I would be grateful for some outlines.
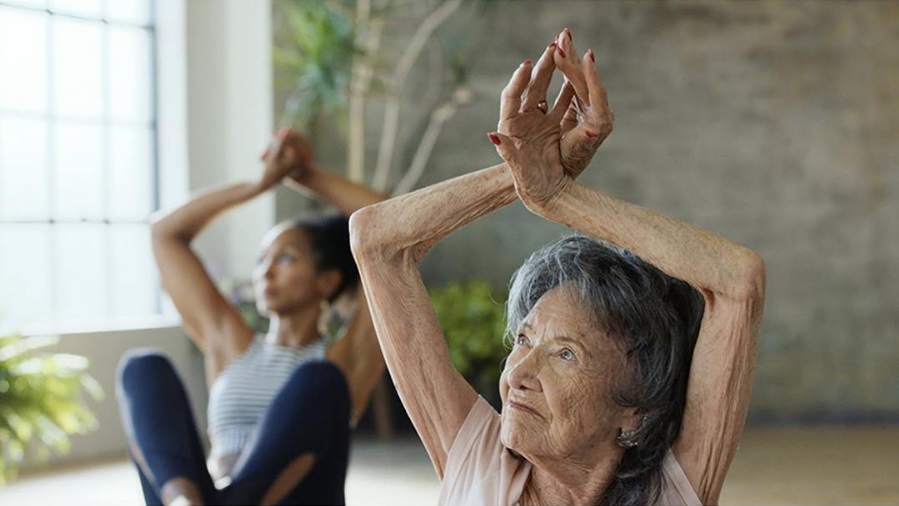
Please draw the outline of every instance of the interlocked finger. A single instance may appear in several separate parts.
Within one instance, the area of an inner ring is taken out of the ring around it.
[[[550,84],[555,67],[553,60],[553,54],[556,47],[555,43],[551,43],[545,50],[533,68],[530,81],[527,87],[521,106],[520,110],[524,112],[538,109],[541,102],[546,103],[546,94]]]
[[[515,70],[508,84],[502,91],[500,109],[500,121],[508,120],[518,113],[521,108],[522,100],[522,95],[527,87],[531,70],[531,64],[530,60],[526,60]]]
[[[574,94],[574,88],[570,81],[566,79],[557,97],[552,110],[549,114],[550,118],[555,122],[560,122],[566,113],[566,112],[570,110],[571,101]],[[567,130],[563,127],[563,133]]]

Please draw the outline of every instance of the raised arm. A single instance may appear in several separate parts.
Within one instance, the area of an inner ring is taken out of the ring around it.
[[[743,428],[748,407],[765,289],[764,265],[760,257],[749,249],[665,215],[623,201],[575,183],[566,174],[557,155],[559,138],[552,121],[518,112],[501,121],[498,150],[510,166],[518,195],[529,209],[546,218],[625,247],[670,275],[688,282],[704,295],[706,307],[693,358],[687,393],[687,402],[682,428],[673,451],[703,503],[716,503]],[[579,98],[584,107],[608,107],[604,88],[591,57],[582,65],[568,65],[567,71],[583,68],[586,85]],[[557,65],[566,72],[566,65],[556,57]],[[564,47],[570,46],[570,40],[560,42]]]
[[[418,264],[429,249],[446,235],[474,220],[516,199],[508,171],[500,165],[463,176],[365,208],[353,214],[350,221],[352,244],[377,334],[388,369],[405,408],[425,446],[438,474],[442,479],[448,450],[477,397],[474,390],[451,364],[445,339],[418,270]]]
[[[283,148],[281,142],[286,132],[282,132],[273,142],[266,160],[266,171],[258,181],[233,184],[200,193],[175,210],[154,217],[152,225],[152,247],[164,288],[170,296],[182,318],[185,329],[205,356],[210,366],[207,371],[213,378],[221,368],[241,353],[252,336],[252,331],[219,291],[205,270],[199,258],[190,246],[192,241],[212,220],[223,212],[256,197],[280,181],[296,160],[292,152]]]
[[[476,393],[451,364],[445,339],[418,270],[418,264],[431,247],[451,232],[492,211],[516,200],[511,176],[503,163],[362,209],[352,215],[350,223],[353,250],[369,302],[374,324],[389,371],[405,408],[423,442],[438,473],[442,479],[448,451],[477,397]],[[534,67],[526,60],[519,71],[545,94],[555,69],[551,58],[556,44],[551,44]],[[557,120],[562,118],[574,92],[572,86],[563,86],[552,112]],[[588,162],[571,156],[573,166]],[[579,145],[574,147],[582,154],[590,149]],[[532,105],[546,109],[545,103]],[[504,98],[510,90],[508,86],[503,92]]]

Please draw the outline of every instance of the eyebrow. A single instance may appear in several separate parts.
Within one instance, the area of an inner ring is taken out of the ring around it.
[[[566,335],[561,335],[553,334],[549,336],[550,340],[563,342],[571,344],[583,351],[587,355],[592,358],[594,355],[589,349],[580,342],[573,338]],[[526,329],[532,331],[534,330],[533,326],[526,322],[521,325],[522,329]]]

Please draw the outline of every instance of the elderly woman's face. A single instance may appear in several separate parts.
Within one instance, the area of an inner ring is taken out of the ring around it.
[[[572,289],[561,287],[547,292],[536,304],[520,326],[500,381],[500,391],[503,402],[501,439],[504,446],[530,459],[563,458],[592,459],[601,445],[614,444],[620,428],[633,428],[637,422],[632,409],[619,406],[613,399],[613,391],[626,377],[626,363],[624,353],[617,347],[612,338],[597,328]]]

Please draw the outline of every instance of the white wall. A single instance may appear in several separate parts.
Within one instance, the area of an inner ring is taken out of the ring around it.
[[[163,209],[182,203],[191,192],[213,185],[253,178],[259,175],[258,155],[271,135],[271,111],[270,4],[268,0],[165,0],[157,2],[160,199]],[[84,355],[91,361],[90,371],[106,390],[106,398],[98,404],[90,403],[99,421],[98,431],[72,439],[72,451],[64,457],[54,457],[50,463],[78,461],[125,455],[126,449],[115,400],[114,381],[116,367],[123,353],[132,348],[147,346],[160,348],[169,354],[186,383],[201,430],[205,424],[206,391],[201,357],[176,323],[156,323],[135,328],[65,333],[56,350]],[[264,196],[215,222],[196,242],[196,248],[216,279],[246,278],[250,274],[260,238],[274,222],[274,204],[272,196]]]

